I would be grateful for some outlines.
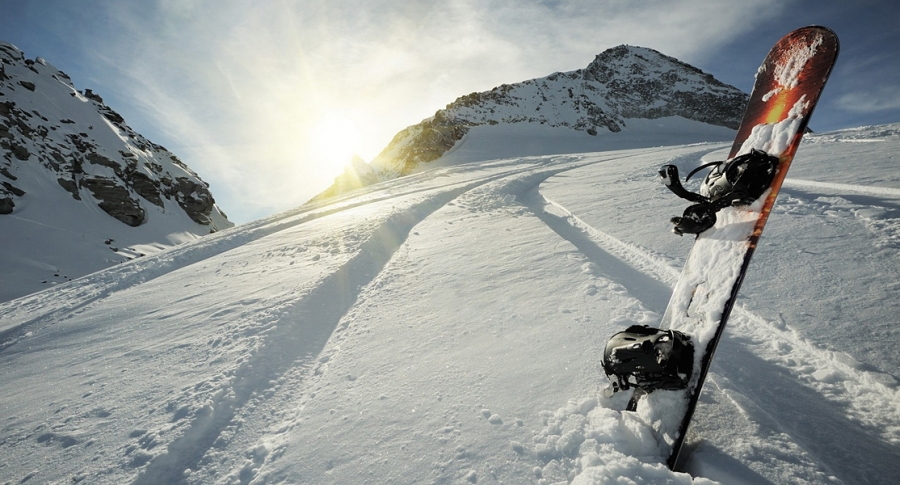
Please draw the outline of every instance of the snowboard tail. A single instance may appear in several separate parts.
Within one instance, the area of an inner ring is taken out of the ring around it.
[[[771,50],[758,70],[753,90],[728,159],[759,149],[778,158],[776,172],[768,189],[750,206],[727,207],[719,211],[714,226],[698,234],[659,327],[688,335],[694,347],[694,366],[685,389],[637,391],[628,409],[636,412],[651,424],[661,444],[670,447],[666,465],[674,470],[712,360],[762,232],[812,113],[838,54],[839,44],[835,32],[823,27],[813,26],[796,30],[783,37]]]

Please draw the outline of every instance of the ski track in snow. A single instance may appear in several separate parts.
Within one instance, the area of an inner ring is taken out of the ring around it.
[[[804,189],[805,188],[826,190],[832,192],[846,192],[878,196],[885,196],[893,198],[900,198],[900,189],[884,187],[865,186],[850,184],[819,182],[807,180],[795,179],[789,177],[783,182],[783,187]]]
[[[220,434],[232,423],[238,410],[253,397],[272,387],[292,367],[306,369],[306,388],[312,387],[319,372],[316,362],[327,362],[327,358],[320,355],[339,323],[353,305],[360,290],[373,281],[397,249],[402,245],[413,228],[435,211],[453,202],[459,203],[459,197],[493,182],[488,198],[502,205],[520,199],[532,201],[541,182],[559,173],[606,160],[583,161],[575,157],[564,163],[565,156],[548,169],[529,167],[506,171],[434,196],[383,223],[353,258],[327,277],[293,306],[297,309],[285,311],[253,356],[236,371],[229,388],[218,391],[212,402],[196,416],[188,429],[168,446],[167,452],[158,456],[151,461],[134,484],[139,485],[158,483],[185,483],[185,469],[197,469],[204,455],[213,445]],[[624,278],[636,278],[654,290],[663,290],[662,286],[626,265],[619,265]],[[543,213],[541,217],[559,231],[566,231],[564,224],[553,222],[552,215]],[[481,196],[477,205],[484,211],[491,204]],[[607,256],[602,263],[605,268],[615,260]],[[337,294],[344,295],[343,299],[333,300],[325,297]],[[657,302],[658,310],[664,309],[665,302],[661,300]],[[285,228],[284,222],[276,229],[265,232],[276,232]],[[328,302],[317,307],[312,301]],[[571,230],[566,235],[577,240]],[[648,299],[653,297],[653,292],[646,292]],[[347,287],[356,290],[343,292]],[[327,213],[345,209],[340,207]],[[310,220],[309,215],[300,222]]]
[[[303,407],[314,397],[317,384],[327,370],[327,364],[339,350],[348,333],[343,332],[353,319],[347,315],[360,292],[375,280],[415,227],[440,208],[453,205],[471,210],[484,211],[509,205],[537,188],[541,182],[556,174],[605,160],[585,162],[578,158],[561,157],[549,168],[531,167],[504,172],[447,192],[405,212],[403,222],[389,221],[377,231],[352,260],[330,275],[309,294],[296,302],[295,309],[281,318],[285,322],[269,334],[253,359],[237,371],[233,388],[219,393],[219,400],[180,437],[170,444],[166,453],[152,460],[134,485],[161,483],[185,483],[189,480],[182,472],[186,469],[195,470],[190,476],[203,477],[202,465],[213,460],[212,444],[233,422],[239,408],[246,406],[253,397],[262,394],[271,395],[276,385],[289,371],[298,375],[304,389],[291,389],[290,394],[300,397],[299,406],[280,421],[280,428],[274,435],[301,425]],[[277,438],[268,437],[264,445],[250,446],[244,463],[237,463],[232,477],[240,483],[248,483],[258,477],[264,482],[266,475],[263,471],[271,460],[280,458],[285,445]],[[349,293],[341,290],[348,285],[356,290],[341,300],[333,301],[309,314],[310,302],[327,300],[326,296]],[[332,351],[325,350],[327,342]]]
[[[804,199],[805,209],[789,203],[782,210],[798,210],[815,211],[839,218],[849,216],[858,219],[876,239],[876,246],[881,248],[900,249],[900,189],[832,183],[824,183],[805,180],[786,179],[783,192],[790,196]]]
[[[408,211],[409,219],[403,222],[389,221],[372,237],[354,258],[329,276],[280,319],[285,322],[266,337],[253,359],[239,369],[230,388],[219,392],[217,400],[161,455],[151,461],[134,484],[185,483],[184,469],[197,469],[203,456],[251,397],[268,389],[290,366],[305,369],[308,388],[322,372],[315,362],[328,362],[320,353],[351,306],[359,290],[374,279],[416,224],[436,210],[492,180],[507,180],[503,186],[491,190],[508,194],[499,203],[517,200],[563,239],[573,244],[592,264],[589,270],[622,285],[651,311],[661,313],[680,272],[665,257],[591,227],[560,204],[540,194],[540,184],[550,177],[584,166],[585,162],[535,172],[523,175],[507,172],[441,195]],[[794,477],[814,481],[828,481],[816,468],[861,450],[844,450],[825,439],[831,434],[857,429],[864,435],[877,430],[888,443],[900,443],[900,403],[892,378],[855,361],[849,355],[823,350],[801,338],[783,322],[770,322],[737,305],[721,353],[732,353],[732,359],[717,360],[709,384],[747,414],[773,441],[769,454],[797,445],[816,458],[805,475]],[[546,444],[536,446],[535,453],[544,465],[538,475],[548,478],[584,473],[584,478],[597,479],[597,453],[634,454],[635,450],[616,450],[588,441],[588,446],[579,446],[587,440],[603,442],[603,434],[590,429],[591,419],[622,420],[602,409],[621,408],[622,402],[583,397],[544,417],[546,427],[542,432]],[[784,423],[761,410],[775,400],[791,410],[790,393],[778,394],[778,389],[796,392],[799,385],[828,399],[802,399],[822,402],[814,423],[804,423],[802,408],[791,414],[796,422]],[[859,477],[884,476],[891,471],[876,466],[892,464],[893,449],[874,443],[863,451],[873,461],[854,471]],[[357,290],[307,316],[309,303],[340,292],[338,286],[350,282]],[[270,444],[257,460],[250,449],[242,478],[253,478],[277,446]],[[761,368],[776,365],[771,378],[741,379],[739,385],[720,374],[742,375],[741,368]],[[847,191],[848,187],[835,184],[798,183],[794,186]],[[579,464],[563,459],[578,442]],[[643,468],[645,478],[664,477],[667,471]],[[825,414],[835,426],[825,429],[814,425]],[[894,195],[889,191],[876,194],[860,186],[852,192],[874,195]],[[784,442],[783,431],[789,429],[791,438]],[[829,476],[837,473],[826,468]],[[732,338],[739,331],[741,339]]]
[[[237,409],[243,407],[255,393],[263,392],[299,360],[317,357],[331,336],[338,323],[355,301],[359,291],[373,279],[405,240],[414,226],[431,213],[472,187],[466,186],[460,189],[447,191],[394,215],[381,224],[361,246],[357,254],[328,276],[279,317],[279,321],[250,359],[236,371],[230,388],[220,391],[210,407],[197,417],[188,429],[168,446],[167,452],[153,459],[135,482],[135,485],[176,484],[185,480],[183,470],[196,468],[200,459],[212,445],[225,427],[231,424]]]
[[[134,483],[140,485],[186,483],[185,470],[199,468],[200,461],[226,427],[231,425],[238,409],[246,405],[251,398],[269,389],[292,367],[312,368],[337,327],[355,302],[360,291],[374,279],[404,242],[414,227],[435,211],[456,200],[463,194],[498,179],[510,180],[508,191],[514,195],[517,186],[530,187],[561,171],[579,167],[584,164],[578,163],[573,166],[541,170],[532,167],[507,171],[451,190],[446,190],[389,218],[375,230],[354,257],[328,276],[281,315],[278,322],[249,360],[237,370],[229,387],[218,392],[212,403],[200,413],[182,435],[169,444],[167,451],[152,460]]]
[[[537,189],[544,180],[560,173],[598,163],[608,162],[608,158],[594,156],[585,161],[578,157],[558,157],[550,168],[530,167],[501,173],[440,196],[439,200],[430,200],[422,213],[400,227],[401,234],[389,234],[390,247],[362,248],[354,259],[344,265],[295,305],[297,310],[280,318],[286,322],[270,334],[253,359],[237,371],[233,388],[219,393],[219,400],[198,418],[184,434],[168,446],[167,453],[152,460],[135,484],[142,485],[157,483],[188,483],[182,470],[196,470],[190,476],[202,477],[202,464],[212,461],[214,453],[206,456],[217,436],[231,426],[238,408],[246,405],[251,398],[275,387],[275,383],[292,368],[301,374],[304,389],[315,389],[332,356],[323,352],[326,342],[334,349],[340,349],[342,340],[348,334],[336,331],[351,323],[345,319],[359,292],[373,281],[416,226],[441,207],[453,205],[481,212],[523,202],[531,211],[564,237],[590,253],[590,246],[579,240],[577,233],[550,214],[539,210],[540,196]],[[265,483],[265,469],[271,460],[280,458],[285,445],[279,439],[270,437],[263,446],[249,446],[245,462],[236,464],[232,477],[243,484],[258,478]],[[356,289],[349,298],[334,302],[316,311],[312,318],[303,315],[311,302],[339,292],[339,286],[348,282]],[[282,421],[280,432],[302,425],[302,408],[316,394],[293,388],[291,394],[303,397],[298,408]],[[616,269],[625,275],[611,274],[610,278],[623,279],[636,278],[654,290],[663,291],[665,287],[621,262]],[[670,478],[671,473],[658,463],[645,470],[645,477]],[[597,249],[589,258],[605,267],[615,264],[616,259]],[[549,478],[554,475],[555,460],[544,460],[551,462],[541,474]],[[375,234],[369,242],[377,246],[385,239],[384,234]],[[649,298],[660,298],[645,289],[644,294]],[[302,329],[306,326],[316,335],[306,335]],[[665,301],[659,300],[658,311],[664,309]],[[397,231],[394,222],[384,226]],[[580,411],[585,412],[589,409],[583,404]],[[299,342],[305,342],[301,354]],[[498,416],[489,418],[501,422]]]
[[[667,280],[662,280],[653,274],[642,270],[648,269],[646,264],[635,267],[636,258],[628,258],[628,246],[621,242],[589,227],[560,205],[543,197],[536,186],[524,196],[525,203],[534,214],[562,238],[570,242],[589,259],[600,274],[614,281],[624,285],[627,290],[651,310],[660,314],[665,310],[668,299],[667,293],[671,290]],[[602,240],[605,244],[598,244],[593,239]]]
[[[900,391],[893,376],[856,360],[846,353],[827,350],[808,341],[783,321],[770,321],[755,314],[739,303],[734,310],[704,393],[708,395],[711,387],[731,400],[736,408],[745,413],[773,439],[787,429],[805,452],[815,456],[816,466],[826,466],[827,475],[814,472],[807,476],[793,477],[798,480],[829,481],[836,475],[873,482],[896,473],[897,446],[900,442]],[[528,206],[558,234],[571,242],[615,281],[623,282],[630,292],[652,310],[659,312],[665,309],[665,302],[658,301],[659,284],[665,286],[670,294],[681,270],[670,265],[665,258],[637,245],[624,242],[587,224],[560,204],[541,195],[536,189],[528,197]],[[785,185],[791,188],[813,189],[900,198],[900,190],[788,179]],[[835,444],[835,437],[851,435],[852,450]],[[766,373],[749,375],[742,369],[769,369]],[[774,407],[780,410],[778,418],[761,410]],[[882,207],[891,205],[883,200],[866,200]],[[871,434],[880,435],[883,441],[865,440]],[[819,395],[796,400],[796,393]],[[739,376],[738,383],[722,375]],[[613,402],[610,406],[620,408],[622,402]],[[809,403],[818,403],[815,409],[808,409]],[[654,288],[648,295],[643,292],[648,287]],[[585,414],[570,410],[570,415]]]
[[[363,197],[347,197],[347,203],[331,201],[323,207],[304,208],[210,236],[197,244],[170,250],[87,276],[51,290],[65,297],[47,301],[44,291],[0,306],[4,327],[0,335],[0,354],[12,359],[20,350],[15,344],[32,336],[32,330],[52,328],[63,315],[79,313],[98,304],[108,297],[263,238],[342,211],[417,195],[422,201],[397,211],[375,228],[353,257],[286,308],[277,308],[266,318],[269,329],[251,357],[231,373],[231,378],[217,391],[209,392],[208,382],[198,389],[212,397],[191,412],[192,405],[174,407],[172,422],[181,422],[187,416],[191,422],[179,436],[167,445],[167,452],[155,455],[140,451],[133,454],[131,468],[146,465],[135,484],[165,483],[170,484],[184,483],[188,476],[183,472],[196,466],[206,452],[229,427],[233,428],[235,415],[253,396],[266,393],[290,367],[310,367],[340,320],[353,303],[359,290],[372,280],[408,235],[410,230],[434,211],[474,188],[497,179],[533,170],[547,162],[540,160],[535,163],[488,163],[483,170],[457,167],[444,170],[444,176],[458,172],[473,171],[475,176],[464,176],[462,180],[416,187],[416,176],[393,185],[387,193],[379,192]],[[160,445],[162,432],[134,432],[142,449],[148,451]],[[64,448],[83,440],[58,433],[51,433],[38,443],[59,443]],[[192,388],[187,394],[200,394]],[[437,180],[443,175],[430,174]],[[331,295],[343,295],[335,300]]]
[[[0,303],[0,313],[5,315],[0,331],[0,352],[17,342],[19,337],[27,333],[30,326],[40,322],[52,321],[60,315],[78,310],[100,301],[113,293],[127,289],[273,234],[340,212],[375,203],[456,185],[460,182],[449,182],[446,187],[441,185],[424,187],[416,187],[422,176],[411,175],[394,184],[389,192],[375,191],[362,197],[352,193],[310,207],[306,206],[244,225],[212,234],[192,245],[174,248],[156,255],[132,260],[111,268],[53,287],[50,291],[59,292],[59,297],[48,302],[43,296],[45,292],[39,292],[16,300],[14,305],[7,302]],[[452,167],[445,172],[461,171],[461,167]],[[492,180],[497,175],[485,175],[486,180]],[[516,172],[529,169],[518,168],[511,171]]]

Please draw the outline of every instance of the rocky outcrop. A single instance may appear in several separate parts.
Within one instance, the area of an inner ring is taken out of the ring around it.
[[[646,118],[653,119],[670,116],[678,116],[710,124],[737,129],[749,96],[736,88],[716,80],[713,76],[683,62],[650,49],[623,45],[604,51],[585,69],[581,71],[581,76],[588,85],[598,84],[607,87],[605,97],[612,112],[621,118]]]
[[[452,148],[457,142],[462,139],[472,126],[483,124],[497,124],[497,120],[488,120],[484,122],[473,123],[465,119],[456,117],[448,105],[448,109],[439,111],[432,117],[418,124],[407,128],[397,134],[389,145],[376,160],[382,163],[373,164],[383,170],[387,168],[399,175],[404,175],[409,173],[422,163],[427,163],[437,159]],[[472,97],[467,101],[477,103]]]
[[[352,159],[350,164],[346,166],[343,173],[335,178],[334,183],[327,189],[310,200],[312,202],[322,200],[345,193],[363,187],[370,185],[379,181],[378,175],[370,165],[357,156]]]
[[[145,212],[138,201],[131,196],[131,192],[111,179],[105,178],[84,178],[79,185],[91,192],[95,199],[99,201],[98,206],[111,216],[134,228],[144,222]]]
[[[130,226],[139,226],[145,222],[148,208],[155,206],[163,211],[180,210],[197,223],[208,227],[210,232],[233,225],[217,207],[206,183],[174,155],[163,147],[151,142],[130,128],[121,115],[105,104],[102,98],[90,89],[76,90],[69,76],[40,58],[29,60],[15,46],[0,42],[0,179],[6,179],[0,186],[0,215],[13,213],[20,198],[29,196],[16,187],[17,174],[24,171],[42,170],[58,182],[59,187],[79,203],[94,203],[110,216]]]

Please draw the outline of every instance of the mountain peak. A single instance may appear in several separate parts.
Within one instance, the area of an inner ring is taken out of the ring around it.
[[[697,68],[649,48],[623,44],[603,51],[586,68],[568,72],[558,72],[545,77],[514,84],[505,84],[486,92],[468,94],[457,99],[432,117],[439,123],[443,120],[461,121],[466,124],[536,122],[552,126],[563,126],[595,135],[598,128],[618,133],[629,118],[654,119],[672,115],[733,129],[737,128],[748,96],[735,87],[720,82],[711,75]],[[497,110],[499,104],[512,108]],[[547,107],[557,116],[547,115]]]
[[[0,279],[0,298],[19,295],[34,279],[28,267],[52,268],[52,274],[62,273],[77,276],[234,225],[218,208],[207,184],[175,155],[136,132],[91,89],[77,90],[70,77],[42,58],[29,59],[13,44],[0,41],[0,228],[4,233],[24,237],[22,245],[10,244],[12,249],[0,257],[5,273]]]
[[[27,60],[22,51],[12,44],[0,43],[0,131],[1,172],[7,180],[3,185],[14,185],[16,172],[40,170],[54,174],[61,188],[68,192],[74,200],[80,201],[88,194],[99,200],[99,206],[112,217],[134,227],[146,222],[146,203],[162,208],[164,199],[173,201],[195,222],[214,230],[218,227],[214,219],[228,227],[225,217],[220,214],[205,183],[173,154],[161,146],[151,142],[130,128],[121,115],[105,104],[102,98],[90,89],[76,90],[69,76],[39,57],[34,60]],[[6,207],[13,207],[21,196],[7,188],[0,191]]]
[[[16,46],[8,42],[0,41],[0,62],[8,63],[9,62],[25,62],[26,59],[24,53]]]
[[[737,129],[748,98],[747,94],[732,86],[723,83],[699,69],[650,48],[627,45],[620,45],[601,52],[586,68],[568,72],[557,72],[545,77],[496,87],[489,91],[471,93],[460,97],[429,118],[398,133],[387,147],[371,163],[380,180],[406,175],[423,164],[434,161],[453,149],[473,127],[488,125],[511,125],[520,123],[572,130],[593,136],[603,133],[619,133],[633,120],[653,120],[676,117],[713,126]],[[357,181],[345,180],[340,176],[334,185],[316,198],[323,198],[362,185]]]
[[[617,77],[665,77],[666,72],[670,76],[688,76],[692,74],[704,82],[720,88],[737,90],[732,86],[722,83],[709,74],[689,64],[650,48],[623,44],[604,51],[596,56],[594,60],[582,71],[585,79],[592,80],[605,84]]]

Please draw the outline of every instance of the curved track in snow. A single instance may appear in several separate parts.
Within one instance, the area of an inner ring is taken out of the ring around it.
[[[352,257],[320,281],[288,307],[281,310],[270,331],[248,360],[232,373],[231,381],[226,388],[219,390],[207,409],[197,415],[187,429],[167,446],[167,450],[150,461],[134,484],[139,485],[187,483],[183,470],[200,468],[202,460],[222,433],[231,425],[236,415],[253,397],[265,393],[292,368],[314,369],[326,344],[332,337],[339,324],[356,302],[360,292],[375,279],[407,239],[414,228],[436,211],[459,200],[461,196],[490,185],[498,185],[515,194],[515,186],[534,187],[544,179],[566,169],[556,167],[547,169],[527,167],[514,169],[483,177],[473,182],[459,183],[433,191],[422,200],[396,210],[372,229],[365,241],[360,244]],[[309,387],[314,381],[314,372],[303,385]],[[406,197],[420,190],[403,192]],[[379,198],[375,202],[383,202],[386,198]],[[287,226],[283,223],[275,232]]]
[[[0,352],[17,341],[17,337],[26,333],[31,325],[52,320],[64,314],[73,312],[102,300],[112,294],[147,282],[180,269],[280,232],[335,214],[361,207],[416,195],[422,193],[445,190],[456,193],[457,187],[467,183],[449,180],[444,184],[430,184],[424,188],[419,186],[422,177],[414,175],[395,181],[388,190],[378,191],[378,184],[366,195],[351,194],[310,205],[212,234],[193,244],[175,248],[153,256],[135,259],[106,270],[80,278],[75,282],[59,285],[51,289],[56,296],[49,300],[43,296],[48,292],[41,292],[18,299],[14,304],[0,302],[0,312],[5,315],[0,329]],[[498,177],[489,171],[484,175],[475,177],[464,191]],[[510,173],[517,173],[531,168],[521,168],[517,164],[498,162],[493,166],[509,166]],[[449,177],[455,172],[465,171],[457,166],[444,170],[444,177]]]
[[[549,164],[545,160],[522,168],[520,163],[492,171],[489,175],[451,189],[443,188],[414,205],[395,209],[394,215],[382,221],[356,250],[354,256],[312,287],[309,291],[280,312],[272,327],[247,361],[234,371],[226,387],[218,391],[207,409],[195,416],[190,424],[177,439],[168,444],[166,451],[151,460],[134,483],[140,485],[155,483],[190,483],[207,473],[214,473],[207,464],[215,454],[217,440],[230,433],[235,421],[255,421],[254,416],[246,416],[248,407],[258,414],[278,413],[285,403],[282,399],[265,399],[260,396],[279,394],[295,396],[300,407],[284,419],[289,429],[302,429],[302,408],[315,405],[330,363],[350,334],[355,305],[370,298],[361,294],[385,276],[385,268],[412,235],[437,212],[449,209],[472,213],[480,213],[518,206],[523,201],[534,214],[538,187],[547,178],[571,170],[615,159],[601,156],[586,161],[578,157],[559,157]],[[285,443],[270,438],[269,448],[254,466],[242,468],[239,461],[231,465],[241,471],[236,474],[243,484],[257,476],[259,469],[269,467],[268,460],[280,458]],[[251,443],[266,436],[258,430],[259,422],[243,432],[242,442]],[[654,280],[621,264],[619,269],[651,286]],[[558,230],[565,231],[565,224],[551,222],[550,216],[542,213],[542,217]],[[282,383],[287,379],[294,384],[288,391]],[[607,257],[602,266],[607,267],[616,258]],[[182,474],[185,469],[196,470],[189,477]],[[344,296],[338,299],[328,298],[336,293]],[[645,295],[653,298],[652,288]]]
[[[374,281],[415,228],[437,211],[453,205],[484,211],[496,202],[502,206],[518,199],[529,201],[542,181],[556,174],[607,160],[583,161],[576,157],[561,157],[548,167],[545,160],[522,168],[519,162],[507,168],[501,163],[487,175],[470,182],[450,184],[426,192],[421,189],[405,191],[391,197],[378,197],[365,205],[422,195],[421,201],[408,205],[400,204],[390,216],[378,223],[355,251],[352,257],[313,286],[293,303],[280,310],[269,331],[248,360],[231,373],[230,382],[216,393],[205,409],[198,413],[179,437],[167,445],[166,451],[151,460],[134,483],[140,485],[159,483],[188,483],[184,470],[202,468],[204,457],[213,449],[217,439],[232,425],[235,418],[252,399],[275,389],[279,380],[293,372],[300,372],[303,389],[312,389],[322,371],[321,363],[329,361],[322,353],[328,341],[335,342],[335,331],[357,301],[360,292]],[[355,209],[365,204],[358,203],[307,215],[298,221],[287,222],[277,221],[276,226],[251,237],[260,238],[285,230],[295,225],[340,211]],[[652,279],[645,278],[643,283],[653,285]],[[647,291],[648,297],[654,293],[652,288]],[[303,394],[302,390],[294,389],[294,393]],[[555,224],[561,230],[565,225]],[[620,266],[626,272],[629,266]]]

